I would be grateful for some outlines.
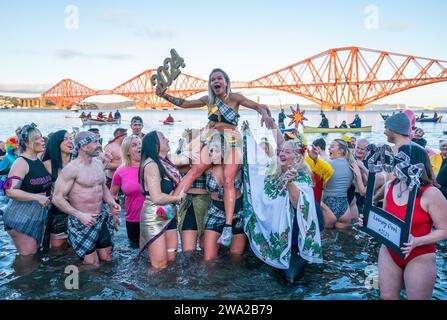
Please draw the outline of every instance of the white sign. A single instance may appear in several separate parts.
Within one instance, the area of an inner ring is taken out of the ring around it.
[[[369,214],[367,228],[377,233],[399,247],[400,245],[401,228],[399,226],[383,217],[371,210]]]

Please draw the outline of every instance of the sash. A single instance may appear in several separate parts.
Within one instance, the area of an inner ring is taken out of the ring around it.
[[[240,115],[236,112],[229,106],[223,102],[220,98],[216,97],[215,100],[215,104],[211,105],[209,108],[208,112],[208,116],[212,115],[213,114],[217,111],[219,111],[222,117],[229,123],[235,126],[237,126]]]

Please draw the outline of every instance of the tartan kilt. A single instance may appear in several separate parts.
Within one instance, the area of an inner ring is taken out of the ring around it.
[[[3,215],[3,220],[5,228],[10,228],[37,240],[38,244],[41,245],[44,235],[48,217],[48,207],[44,207],[36,201],[18,201],[12,200],[5,209]]]
[[[81,223],[81,221],[74,217],[70,215],[68,218],[68,242],[78,256],[82,258],[86,255],[87,252],[94,250],[98,237],[102,228],[103,223],[107,223],[107,227],[112,238],[112,236],[114,231],[112,221],[112,217],[109,213],[108,208],[106,204],[103,204],[101,212],[96,219],[96,224],[91,227],[87,227]]]

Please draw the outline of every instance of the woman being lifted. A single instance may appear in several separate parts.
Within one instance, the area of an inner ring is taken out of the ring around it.
[[[193,165],[191,169],[177,187],[173,195],[177,195],[182,191],[187,192],[195,180],[211,167],[211,162],[209,158],[209,151],[207,145],[209,139],[213,134],[217,130],[231,150],[221,152],[226,154],[223,165],[224,177],[224,201],[226,221],[222,234],[217,241],[219,245],[231,246],[233,217],[236,199],[236,191],[234,185],[234,181],[240,164],[242,164],[242,141],[240,133],[237,129],[239,117],[239,107],[242,106],[258,111],[261,115],[261,125],[265,124],[268,129],[272,128],[274,123],[267,105],[260,104],[248,99],[242,95],[237,93],[232,93],[230,80],[228,75],[222,69],[213,69],[210,74],[208,84],[208,95],[194,100],[187,100],[162,93],[157,88],[157,94],[166,100],[179,107],[184,108],[196,108],[208,106],[208,117],[209,121],[201,136],[202,143],[199,161]]]

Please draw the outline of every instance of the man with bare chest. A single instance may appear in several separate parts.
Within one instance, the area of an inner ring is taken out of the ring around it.
[[[110,154],[110,160],[105,167],[106,169],[106,186],[110,189],[112,181],[113,176],[117,168],[122,164],[121,153],[121,146],[123,141],[127,135],[127,129],[122,128],[118,128],[113,132],[114,139],[106,146],[104,150],[106,154]]]
[[[56,182],[54,191],[53,202],[60,210],[69,214],[68,227],[68,242],[79,257],[83,259],[85,264],[99,266],[99,260],[111,261],[112,241],[112,217],[109,212],[116,218],[122,209],[114,200],[105,183],[105,178],[102,164],[96,158],[101,151],[97,136],[90,132],[81,132],[76,135],[74,143],[75,148],[73,154],[75,160],[71,161],[61,172]]]

